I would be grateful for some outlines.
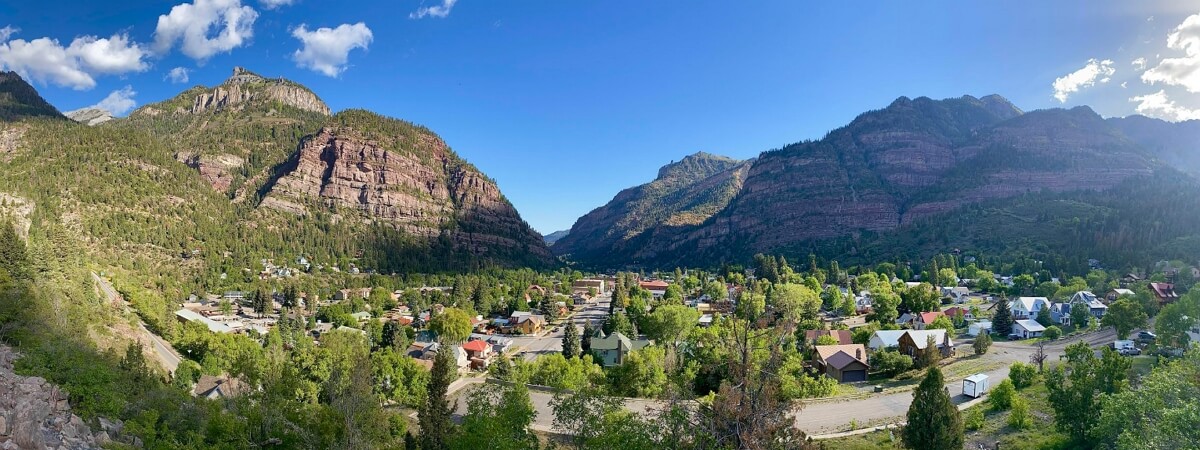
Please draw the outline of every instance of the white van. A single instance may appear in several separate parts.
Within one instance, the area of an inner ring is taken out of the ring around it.
[[[1133,340],[1116,340],[1111,345],[1112,348],[1122,355],[1135,355],[1140,354],[1140,351]]]

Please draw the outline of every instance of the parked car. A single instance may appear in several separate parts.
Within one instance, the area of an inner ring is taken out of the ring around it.
[[[1124,348],[1118,349],[1118,354],[1126,356],[1133,356],[1141,354],[1141,350],[1135,347],[1128,347]]]
[[[1137,334],[1136,341],[1140,343],[1151,343],[1155,342],[1157,337],[1154,333],[1146,331],[1142,331]]]

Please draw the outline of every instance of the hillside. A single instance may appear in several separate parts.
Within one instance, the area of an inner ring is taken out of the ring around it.
[[[699,225],[725,207],[741,187],[750,163],[700,152],[662,167],[654,181],[619,192],[609,203],[588,213],[577,221],[566,236],[557,241],[552,248],[555,253],[579,260],[590,260],[603,257],[609,251],[624,251],[625,244],[635,237],[649,230],[661,227],[681,227]]]
[[[1200,120],[1192,120],[1174,123],[1138,115],[1121,118],[1110,118],[1106,120],[1131,139],[1149,151],[1163,162],[1193,175],[1200,175]]]
[[[43,99],[36,90],[15,72],[0,72],[0,121],[11,121],[25,118],[44,117],[61,118],[62,114],[58,110]]]
[[[1004,253],[1046,254],[1051,251],[1065,251],[1084,232],[1090,245],[1071,251],[1079,258],[1112,232],[1122,236],[1107,244],[1110,250],[1132,248],[1130,235],[1143,233],[1139,226],[1171,228],[1143,245],[1138,254],[1110,252],[1111,258],[1128,259],[1146,256],[1157,243],[1200,234],[1180,225],[1197,213],[1193,207],[1183,211],[1150,208],[1162,205],[1151,186],[1172,192],[1185,202],[1197,198],[1193,178],[1174,175],[1144,149],[1087,107],[1023,112],[1001,97],[992,95],[978,99],[969,96],[943,100],[900,98],[882,110],[868,112],[817,141],[807,141],[764,153],[750,165],[743,182],[729,203],[702,223],[679,227],[659,225],[614,244],[571,255],[576,261],[599,266],[631,264],[668,267],[683,263],[745,261],[759,251],[803,258],[812,252],[845,260],[911,258],[946,250],[946,244]],[[996,243],[997,236],[1044,236],[1036,248],[1022,247],[1023,239]],[[593,212],[576,223],[577,229],[593,226]],[[986,205],[995,215],[963,215]],[[970,233],[949,229],[946,222],[969,226]],[[942,234],[931,237],[927,230],[939,230]],[[1087,225],[1069,226],[1077,218]]]
[[[548,245],[552,245],[556,243],[556,242],[569,234],[570,230],[560,230],[544,235],[543,239]]]
[[[143,106],[126,118],[115,119],[93,127],[71,121],[25,116],[0,123],[0,193],[5,205],[23,205],[24,222],[60,224],[86,244],[88,257],[100,267],[118,270],[155,285],[171,298],[202,287],[214,290],[243,280],[243,269],[258,271],[261,258],[288,261],[302,255],[327,267],[353,265],[386,273],[458,271],[487,266],[545,267],[553,260],[538,234],[527,225],[491,180],[453,153],[439,137],[423,127],[361,111],[346,111],[333,116],[312,92],[287,80],[267,79],[238,69],[230,79],[216,88],[194,87],[167,101]],[[13,111],[51,111],[34,91],[21,94]]]

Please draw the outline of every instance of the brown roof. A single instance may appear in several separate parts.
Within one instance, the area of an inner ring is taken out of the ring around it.
[[[825,360],[826,365],[836,369],[841,370],[855,363],[858,363],[869,366],[866,362],[844,352],[839,351]]]
[[[1178,298],[1179,296],[1174,290],[1174,285],[1169,283],[1159,283],[1155,282],[1150,284],[1150,286],[1156,296],[1161,299],[1165,299]]]
[[[208,375],[202,375],[193,389],[194,394],[201,397],[208,397],[215,391],[219,390],[221,397],[234,397],[240,395],[248,390],[248,386],[243,382],[236,378],[225,378]]]
[[[823,345],[815,347],[818,359],[836,368],[841,368],[846,366],[834,364],[835,361],[842,363],[846,362],[844,357],[835,357],[836,355],[841,354],[863,363],[866,363],[867,352],[865,346],[861,344],[852,344],[848,345]]]
[[[806,330],[805,335],[806,341],[815,342],[821,336],[830,336],[837,340],[840,345],[848,345],[853,343],[852,336],[852,332],[849,330]]]

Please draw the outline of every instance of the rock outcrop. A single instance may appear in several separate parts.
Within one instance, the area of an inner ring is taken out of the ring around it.
[[[224,192],[228,191],[233,180],[232,172],[244,164],[244,160],[234,155],[225,154],[211,155],[202,155],[186,153],[175,154],[176,159],[197,170],[203,179],[219,192]]]
[[[196,114],[209,111],[230,109],[235,110],[254,102],[277,102],[302,110],[314,112],[329,116],[330,111],[327,105],[309,90],[295,83],[282,79],[268,79],[252,73],[240,67],[235,67],[233,75],[222,84],[195,97],[190,108],[191,113]]]
[[[108,437],[103,431],[94,434],[89,426],[79,417],[72,414],[66,394],[41,378],[16,375],[13,371],[13,362],[17,356],[7,347],[0,346],[0,449],[86,449],[101,448],[96,436],[102,441]]]
[[[95,126],[115,119],[109,112],[102,109],[91,107],[81,109],[72,111],[65,113],[67,117],[73,120],[91,126]]]
[[[971,204],[1029,193],[1108,189],[1130,178],[1149,175],[1155,166],[1145,152],[1087,107],[1025,112],[995,95],[978,99],[969,96],[939,101],[901,97],[884,109],[866,113],[819,141],[803,142],[763,154],[751,165],[728,204],[701,223],[691,226],[657,225],[639,233],[580,253],[577,246],[562,246],[578,232],[609,226],[604,213],[629,193],[625,190],[609,204],[580,219],[568,237],[554,246],[555,253],[566,254],[570,248],[584,262],[661,265],[666,266],[710,257],[744,259],[757,252],[774,252],[823,240],[874,232],[888,232]]]
[[[549,260],[549,253],[538,234],[524,222],[493,181],[455,156],[440,138],[424,130],[399,131],[394,134],[373,134],[352,125],[325,128],[303,140],[295,154],[270,184],[260,206],[296,214],[309,214],[316,208],[328,208],[334,211],[357,211],[364,221],[386,223],[413,235],[430,239],[445,235],[458,247],[479,255],[487,255],[498,250],[530,252],[543,260]]]

